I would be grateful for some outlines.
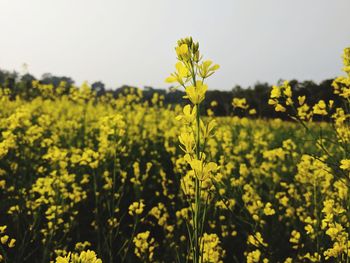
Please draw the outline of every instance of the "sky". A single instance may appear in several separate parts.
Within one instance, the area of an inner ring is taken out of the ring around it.
[[[104,82],[108,88],[120,87],[124,84],[141,87],[148,86],[159,88],[166,88],[170,86],[163,80],[173,71],[176,60],[174,48],[179,38],[191,36],[200,43],[200,49],[205,59],[211,59],[222,67],[207,81],[210,89],[231,90],[235,85],[248,86],[260,81],[275,84],[280,79],[312,80],[317,82],[343,74],[341,56],[343,48],[350,45],[350,0],[175,0],[4,0],[0,0],[0,69],[22,71],[24,62],[28,65],[28,71],[38,78],[44,73],[50,72],[55,75],[72,77],[78,83],[100,81]]]

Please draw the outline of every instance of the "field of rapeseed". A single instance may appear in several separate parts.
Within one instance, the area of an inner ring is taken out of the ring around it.
[[[198,44],[188,37],[179,41],[176,50],[177,60],[176,71],[167,78],[168,82],[176,83],[186,91],[185,106],[164,106],[162,96],[155,95],[150,102],[143,102],[141,89],[131,88],[116,98],[109,96],[96,97],[87,84],[77,87],[62,84],[57,88],[35,82],[34,87],[42,95],[30,101],[12,97],[9,90],[0,87],[0,262],[14,263],[21,262],[93,263],[106,262],[344,262],[350,262],[350,176],[350,49],[345,49],[343,56],[345,76],[337,78],[333,83],[334,93],[344,99],[344,105],[336,105],[331,101],[320,101],[315,105],[309,105],[306,96],[295,97],[287,81],[281,86],[274,86],[268,103],[278,111],[290,116],[290,122],[232,117],[216,117],[200,108],[208,87],[204,81],[220,68],[211,61],[202,59]],[[232,107],[255,114],[243,98],[234,98]],[[313,122],[314,118],[331,120]]]

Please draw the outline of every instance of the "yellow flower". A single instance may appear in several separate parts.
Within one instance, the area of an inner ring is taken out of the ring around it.
[[[268,216],[273,215],[275,214],[275,210],[272,208],[272,204],[269,202],[267,203],[266,204],[266,205],[264,209],[264,214]]]
[[[281,97],[281,92],[280,87],[274,85],[272,88],[270,96],[270,98],[275,99],[279,99],[277,98]]]
[[[232,104],[234,108],[237,108],[246,109],[250,106],[247,103],[246,99],[244,98],[233,98]]]
[[[343,58],[343,62],[344,66],[343,70],[350,76],[350,47],[344,49]]]
[[[293,97],[292,96],[292,92],[291,88],[287,83],[287,85],[284,90],[283,92],[284,94],[285,95],[289,98]]]
[[[175,48],[177,56],[180,58],[186,56],[188,54],[189,50],[187,44],[183,44],[179,46],[178,46]]]
[[[218,102],[214,100],[214,102],[213,100],[210,104],[211,107],[216,107],[218,104]]]
[[[350,172],[350,159],[344,159],[339,163],[341,163],[340,168],[344,170],[349,170]]]
[[[216,163],[213,162],[205,163],[201,160],[193,159],[192,160],[188,159],[187,160],[190,165],[192,169],[195,173],[196,177],[200,180],[204,180],[210,176],[212,172],[213,172],[217,171],[219,167],[218,167]]]
[[[96,253],[94,251],[88,250],[81,252],[81,253],[79,257],[79,261],[77,262],[88,263],[102,263],[101,259],[97,259]]]
[[[302,106],[304,104],[306,97],[304,96],[298,96],[298,101],[300,106]]]
[[[133,216],[135,215],[139,215],[142,214],[144,207],[145,207],[144,202],[143,200],[140,200],[140,202],[133,202],[129,207],[129,214]]]
[[[181,62],[177,62],[175,65],[176,71],[169,76],[165,81],[168,83],[172,83],[177,82],[181,85],[185,85],[184,84],[186,81],[186,79],[189,75],[189,71],[185,65]]]
[[[313,108],[313,112],[314,114],[323,115],[327,115],[326,106],[326,104],[324,100],[320,100]]]
[[[195,147],[195,139],[193,133],[183,132],[179,137],[179,139],[180,143],[185,147],[180,146],[181,149],[186,153],[191,154],[193,151]]]
[[[257,109],[250,109],[249,112],[250,115],[255,115],[257,113],[256,110]]]
[[[300,119],[305,120],[309,119],[311,117],[312,113],[312,112],[308,111],[310,110],[310,108],[306,103],[301,106],[297,108],[297,113]]]
[[[98,258],[95,252],[90,250],[86,250],[88,251],[83,251],[79,254],[77,253],[73,253],[69,252],[67,256],[64,257],[60,256],[56,258],[56,263],[102,263],[102,260]]]
[[[339,234],[344,230],[342,226],[340,224],[336,223],[335,222],[334,226],[330,227],[326,232],[327,235],[331,237],[332,240],[336,239]]]
[[[193,107],[191,110],[191,105],[186,105],[183,109],[183,115],[178,115],[176,118],[176,120],[182,120],[186,123],[184,124],[190,124],[195,121],[196,115],[196,107]]]
[[[292,243],[293,244],[293,248],[295,249],[299,246],[296,246],[299,242],[301,236],[300,232],[299,232],[295,230],[294,229],[291,233],[291,236],[289,240],[291,244]]]
[[[249,235],[247,240],[247,244],[250,244],[256,247],[258,247],[262,246],[267,247],[267,243],[265,243],[262,236],[260,232],[256,232],[255,235]]]
[[[4,226],[0,226],[0,232],[1,234],[5,232],[7,228],[7,227],[5,224]]]
[[[210,234],[204,233],[202,238],[201,239],[200,244],[202,253],[201,254],[201,262],[212,263],[223,263],[222,258],[224,258],[225,254],[225,250],[222,249],[220,245],[220,241],[219,237],[215,234]]]
[[[313,234],[314,232],[314,228],[312,227],[313,226],[309,224],[305,226],[304,229],[305,229],[307,234]]]
[[[8,245],[10,247],[8,248],[13,248],[15,245],[16,240],[15,239],[11,239]]]
[[[135,246],[135,248],[134,252],[137,257],[147,262],[152,262],[153,260],[155,245],[155,240],[154,238],[150,236],[150,231],[146,231],[137,234],[135,238],[134,236],[133,242]]]
[[[274,99],[269,99],[268,102],[269,105],[277,105],[278,104],[278,100]]]
[[[278,112],[285,112],[286,110],[286,108],[280,104],[277,104],[275,107],[275,111]]]
[[[79,242],[75,244],[75,250],[80,251],[82,251],[88,247],[91,246],[91,243],[87,241],[83,242]]]
[[[62,257],[60,256],[56,258],[56,263],[69,263],[69,258],[65,257]]]
[[[251,252],[249,252],[246,259],[247,261],[247,263],[251,263],[260,262],[260,258],[261,254],[260,250],[256,249],[258,250],[255,250]]]
[[[204,79],[210,76],[215,73],[216,70],[220,68],[220,66],[218,64],[212,65],[214,63],[210,60],[206,60],[198,67],[199,71],[199,75]]]
[[[3,245],[6,244],[9,238],[9,237],[10,236],[6,235],[2,237],[1,238],[0,240]]]
[[[188,98],[193,104],[197,105],[202,102],[205,98],[206,90],[207,92],[208,87],[207,85],[202,83],[202,81],[197,81],[196,84],[196,86],[190,86],[186,87],[185,92],[186,90],[186,94],[185,98]]]

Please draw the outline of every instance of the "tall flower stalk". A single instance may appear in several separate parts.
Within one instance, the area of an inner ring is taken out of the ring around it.
[[[202,61],[202,57],[199,50],[199,43],[195,43],[191,38],[179,39],[175,49],[178,61],[175,66],[176,70],[165,80],[170,83],[177,83],[185,89],[187,99],[192,103],[183,107],[183,114],[176,118],[184,123],[184,131],[179,135],[180,146],[184,153],[184,159],[191,169],[188,173],[182,180],[182,185],[190,184],[190,187],[183,187],[185,196],[188,197],[189,204],[192,215],[192,220],[188,222],[191,257],[194,263],[200,263],[203,259],[203,251],[201,242],[203,234],[208,198],[203,185],[206,180],[210,180],[210,176],[218,169],[217,165],[213,162],[208,162],[204,150],[205,142],[211,135],[215,126],[214,122],[204,123],[200,114],[200,105],[204,100],[208,86],[204,83],[205,79],[212,75],[220,66],[209,60]]]

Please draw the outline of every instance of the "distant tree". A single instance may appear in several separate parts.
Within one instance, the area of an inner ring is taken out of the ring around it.
[[[20,77],[20,81],[27,82],[31,82],[37,79],[32,75],[28,73],[27,73],[25,74]]]
[[[28,99],[33,98],[39,94],[39,92],[38,90],[34,90],[33,87],[32,82],[37,79],[32,75],[28,73],[25,74],[19,77],[19,80],[17,84],[18,92],[21,96],[22,97]]]
[[[65,82],[69,86],[74,84],[74,80],[72,78],[64,76],[55,76],[50,73],[44,73],[41,78],[40,81],[42,84],[51,84],[56,88],[58,87],[61,82]]]
[[[105,84],[103,82],[99,81],[95,82],[91,85],[92,90],[95,91],[97,96],[101,96],[101,95],[105,94]]]
[[[6,76],[4,71],[0,69],[0,86],[4,86],[3,85],[5,81]]]
[[[12,97],[15,97],[19,92],[18,88],[16,86],[16,81],[18,77],[19,74],[15,71],[11,72],[6,72],[5,77],[4,84],[4,88],[7,88],[11,90]]]
[[[252,91],[252,98],[250,98],[250,106],[256,109],[258,117],[262,117],[268,115],[272,115],[275,111],[268,105],[268,101],[270,93],[271,87],[268,83],[263,83],[257,82],[254,87]]]

